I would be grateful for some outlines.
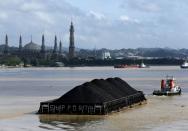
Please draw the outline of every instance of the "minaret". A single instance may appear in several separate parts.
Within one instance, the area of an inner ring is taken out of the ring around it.
[[[57,54],[57,37],[55,35],[54,45],[53,54]]]
[[[45,41],[44,34],[42,35],[42,39],[41,52],[43,54],[45,54]]]
[[[4,54],[8,54],[8,37],[6,33],[5,42]]]
[[[71,59],[75,57],[75,51],[74,38],[74,29],[73,22],[71,22],[70,31],[70,36],[69,41],[70,39],[69,52],[69,59]]]
[[[32,42],[32,34],[31,36],[31,44]]]
[[[59,47],[59,53],[61,56],[62,52],[62,42],[60,40]]]
[[[20,34],[19,43],[19,52],[22,52],[22,36]]]

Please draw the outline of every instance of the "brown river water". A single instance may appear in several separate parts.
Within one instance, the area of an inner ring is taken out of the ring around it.
[[[112,67],[88,67],[66,68],[24,68],[0,69],[0,131],[45,131],[49,130],[82,131],[141,131],[149,130],[147,131],[159,131],[163,130],[168,131],[183,131],[188,130],[188,70],[181,69],[177,66],[164,66],[156,67],[158,66],[145,69],[115,69]],[[35,114],[39,107],[40,102],[56,98],[61,96],[75,86],[96,78],[107,78],[110,77],[119,77],[123,79],[136,89],[141,90],[145,93],[147,99],[147,103],[131,108],[103,116],[90,116],[68,115],[37,115]],[[182,89],[182,95],[178,96],[155,96],[151,95],[153,90],[160,88],[160,80],[167,75],[173,75]]]

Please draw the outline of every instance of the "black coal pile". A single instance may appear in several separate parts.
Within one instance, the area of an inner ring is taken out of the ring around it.
[[[119,78],[109,78],[105,80],[103,79],[95,79],[89,82],[87,82],[79,86],[77,86],[59,98],[54,100],[43,102],[40,103],[40,108],[38,112],[40,114],[69,114],[88,115],[103,115],[109,113],[113,111],[116,111],[122,108],[130,106],[137,103],[140,103],[146,100],[145,96],[144,96],[143,92],[137,90],[133,88],[127,83],[121,79]]]

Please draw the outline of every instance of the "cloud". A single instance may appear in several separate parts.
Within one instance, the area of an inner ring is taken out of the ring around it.
[[[148,3],[150,2],[146,3],[148,2],[144,2],[140,4],[137,4],[137,7],[142,10],[145,11],[153,12],[157,12],[160,11],[160,8],[158,4],[156,3]]]
[[[20,9],[23,11],[34,11],[43,10],[44,8],[43,4],[37,2],[31,1],[33,2],[25,3],[22,5],[21,5]]]
[[[113,0],[106,0],[102,1],[91,0],[92,5],[86,0],[81,1],[73,0],[5,0],[0,0],[0,43],[4,43],[4,37],[6,33],[9,35],[9,41],[10,45],[18,46],[18,38],[19,34],[23,34],[23,43],[29,42],[31,34],[33,35],[33,41],[40,44],[41,42],[41,36],[44,32],[46,40],[46,44],[53,46],[54,37],[55,33],[58,37],[58,40],[63,40],[64,46],[68,46],[69,38],[69,30],[70,22],[72,19],[75,26],[75,46],[81,48],[92,48],[96,46],[98,48],[134,48],[143,46],[144,47],[154,47],[158,46],[165,47],[174,47],[178,48],[187,47],[188,36],[187,38],[188,30],[188,4],[187,0],[147,0],[117,0],[115,4]]]
[[[128,16],[122,15],[124,16],[120,16],[120,20],[127,22],[125,21],[130,21],[130,18]]]
[[[127,1],[129,0],[124,0],[124,2],[119,6],[122,8],[127,8],[128,5],[130,8],[135,8],[133,9],[147,12],[157,12],[161,10],[161,6],[160,3],[162,2],[157,2],[150,0],[135,0]]]
[[[96,12],[91,10],[91,12],[90,10],[88,16],[90,16],[96,19],[101,20],[105,19],[105,15],[101,13]]]
[[[8,19],[8,14],[4,12],[0,12],[0,20],[4,20]]]
[[[38,18],[44,22],[51,24],[54,24],[55,23],[52,16],[51,16],[47,13],[41,11],[37,11],[33,13],[38,17]]]
[[[160,7],[156,4],[152,3],[148,3],[150,4],[146,4],[146,5],[142,7],[147,11],[149,11],[156,12],[160,10]]]
[[[139,23],[141,22],[137,19],[130,18],[130,17],[126,15],[122,15],[121,17],[120,15],[120,21],[121,21],[125,23],[130,23],[128,22],[133,23]]]
[[[0,38],[2,39],[1,43],[3,44],[4,40],[4,35],[7,33],[9,36],[9,44],[12,45],[18,46],[18,37],[21,33],[23,36],[23,43],[26,44],[29,40],[30,42],[30,36],[33,35],[33,41],[40,44],[41,42],[41,36],[44,32],[45,33],[46,43],[48,45],[53,46],[53,43],[54,35],[58,35],[59,39],[63,39],[65,34],[69,32],[69,27],[71,19],[75,20],[75,21],[79,20],[82,15],[82,11],[63,0],[60,3],[59,0],[46,0],[45,2],[42,0],[7,0],[4,2],[0,2]],[[66,43],[66,46],[68,46],[68,43]]]

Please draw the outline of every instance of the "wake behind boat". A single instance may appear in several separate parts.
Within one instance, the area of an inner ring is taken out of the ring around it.
[[[172,76],[167,76],[165,81],[164,79],[162,80],[161,81],[161,90],[154,90],[153,95],[159,95],[157,96],[166,95],[168,96],[173,95],[179,95],[181,94],[181,90],[180,86],[176,85],[176,82],[174,77]]]

